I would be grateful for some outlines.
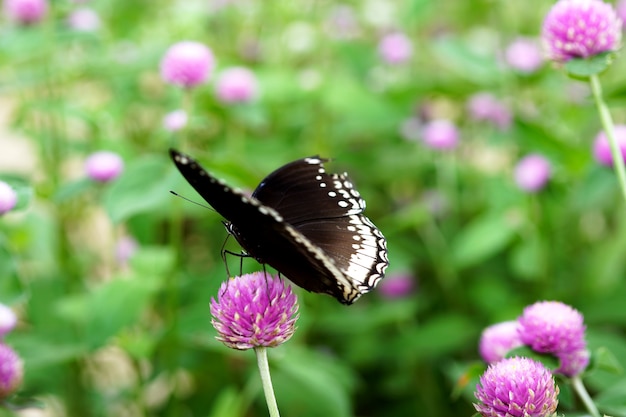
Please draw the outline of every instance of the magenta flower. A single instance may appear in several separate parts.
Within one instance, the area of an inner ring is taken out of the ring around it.
[[[547,353],[556,356],[560,362],[560,367],[555,372],[564,374],[568,376],[573,376],[583,372],[589,362],[589,354],[586,347],[585,330],[582,314],[568,305],[555,301],[541,301],[525,308],[523,314],[518,320],[520,324],[520,337],[523,343],[535,351],[541,353]]]
[[[0,181],[0,215],[1,215],[11,210],[16,206],[18,199],[17,193],[15,191],[10,185],[3,181]]]
[[[183,128],[187,125],[188,119],[187,113],[184,110],[180,109],[171,112],[165,115],[163,119],[163,127],[167,130],[171,132],[175,132]]]
[[[543,65],[543,58],[541,50],[539,46],[535,40],[523,37],[519,37],[509,44],[506,49],[504,58],[508,66],[522,73],[531,73],[536,71]]]
[[[626,24],[626,0],[619,0],[616,4],[616,12],[622,23],[622,25]]]
[[[11,20],[24,25],[29,25],[38,23],[46,16],[48,9],[48,0],[4,0],[4,9],[5,13]]]
[[[513,349],[522,346],[523,344],[519,336],[519,323],[515,320],[513,321],[507,321],[495,324],[488,327],[483,330],[479,343],[479,352],[484,361],[488,363],[493,363],[505,358],[507,353]]]
[[[386,63],[395,65],[404,63],[411,58],[413,51],[413,46],[411,40],[403,33],[396,32],[385,35],[379,42],[378,49],[379,54]]]
[[[595,137],[593,145],[593,153],[596,161],[605,166],[612,167],[613,165],[613,158],[609,142],[604,131],[600,131]],[[623,159],[626,161],[626,125],[614,125],[614,131],[615,137],[617,142]]]
[[[255,74],[249,69],[241,67],[233,67],[223,71],[220,75],[216,87],[216,94],[219,100],[224,103],[245,103],[253,101],[258,96],[258,83]]]
[[[73,29],[80,32],[94,32],[100,29],[101,23],[100,18],[97,12],[90,8],[86,7],[82,7],[75,10],[70,14],[67,20],[68,26]]]
[[[17,317],[15,313],[14,313],[12,309],[5,305],[0,303],[0,338],[8,333],[13,330],[16,325],[17,321]]]
[[[107,182],[112,180],[119,176],[122,171],[123,171],[124,165],[122,158],[116,153],[108,151],[100,151],[92,154],[88,157],[85,163],[85,171],[90,178],[96,181],[103,182]]]
[[[415,285],[415,279],[412,275],[404,273],[391,275],[380,282],[378,286],[378,291],[384,298],[391,299],[403,298],[409,295],[414,291]]]
[[[23,378],[23,363],[15,351],[7,345],[0,343],[0,401],[6,398],[16,391],[21,385]]]
[[[544,157],[538,154],[531,154],[521,159],[516,166],[514,172],[515,181],[519,188],[528,192],[536,192],[544,188],[551,176],[551,166],[549,161]]]
[[[211,50],[206,46],[198,42],[190,41],[182,41],[171,46],[166,52],[160,63],[160,69],[163,80],[168,83],[186,88],[191,88],[199,85],[206,81],[213,69],[214,63],[214,57]]]
[[[613,51],[619,48],[622,34],[621,29],[622,23],[613,9],[612,5],[599,0],[559,0],[551,9],[546,16],[543,23],[542,36],[545,47],[551,59],[558,62],[565,62],[575,58],[588,58],[603,52]]]
[[[443,119],[438,119],[429,122],[422,127],[422,139],[425,144],[433,149],[444,150],[450,150],[456,148],[459,138],[459,133],[455,125],[451,121]]]
[[[217,300],[212,299],[210,309],[213,317],[212,323],[218,334],[217,339],[230,348],[244,350],[259,347],[275,347],[289,340],[295,331],[295,323],[298,317],[297,312],[298,308],[297,299],[290,286],[279,278],[260,272],[256,272],[231,279],[221,285]]]
[[[491,364],[481,377],[474,396],[481,402],[473,404],[477,412],[485,417],[545,417],[552,416],[556,411],[558,404],[558,398],[559,390],[550,371],[539,362],[524,357],[513,357]]]
[[[499,100],[489,92],[482,92],[473,95],[468,99],[467,107],[471,118],[478,121],[486,121],[491,123],[503,131],[507,130],[511,126],[512,120],[512,115],[506,104]]]

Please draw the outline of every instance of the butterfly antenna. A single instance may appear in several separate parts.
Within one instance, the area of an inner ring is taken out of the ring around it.
[[[170,193],[177,197],[181,198],[186,201],[206,209],[208,209],[212,211],[215,211],[212,207],[205,205],[196,201],[190,199],[177,193],[177,192],[170,190]]]

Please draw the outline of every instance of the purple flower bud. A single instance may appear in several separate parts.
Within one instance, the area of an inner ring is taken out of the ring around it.
[[[92,154],[88,157],[85,163],[85,169],[88,176],[95,181],[106,182],[113,180],[123,171],[124,165],[122,158],[116,153],[108,151],[100,151]]]
[[[17,193],[15,191],[10,185],[3,181],[0,181],[0,215],[1,215],[13,209],[17,203],[18,199]]]
[[[409,295],[414,291],[415,285],[415,281],[414,277],[408,274],[394,274],[396,275],[391,275],[382,280],[378,286],[378,291],[384,298],[393,299],[405,297]]]
[[[0,343],[0,401],[8,397],[20,387],[23,379],[23,363],[15,351],[7,345]]]
[[[4,0],[4,10],[9,19],[21,24],[26,25],[34,24],[39,22],[46,16],[48,9],[48,0]]]
[[[610,144],[604,131],[600,131],[595,137],[593,147],[593,153],[596,161],[605,166],[612,167],[613,165],[613,157],[611,151]],[[626,161],[626,125],[614,125],[614,131],[615,137],[623,159]]]
[[[546,16],[543,23],[542,36],[545,47],[551,59],[558,62],[566,62],[573,58],[587,58],[603,52],[616,50],[620,46],[622,23],[613,9],[612,5],[599,0],[559,0],[551,9]]]
[[[514,173],[515,181],[519,188],[528,192],[536,192],[540,190],[545,186],[551,175],[551,166],[549,161],[543,156],[536,154],[531,154],[521,159],[515,168]]]
[[[160,63],[161,75],[164,81],[171,84],[187,88],[191,88],[203,83],[207,80],[214,66],[214,57],[210,49],[206,46],[198,42],[190,41],[182,41],[171,46],[166,52]]]
[[[434,149],[443,150],[450,150],[456,148],[459,138],[459,133],[455,125],[451,121],[443,119],[437,119],[429,122],[423,126],[422,133],[422,141],[428,146]]]
[[[115,256],[118,263],[123,266],[127,264],[129,260],[137,250],[138,246],[139,246],[137,242],[133,237],[129,236],[122,236],[117,242],[115,248]]]
[[[100,18],[96,11],[90,8],[86,7],[82,7],[75,10],[70,14],[67,21],[69,26],[73,29],[80,32],[94,32],[100,29],[101,23]]]
[[[17,317],[15,313],[14,313],[12,309],[5,305],[0,303],[0,338],[8,333],[13,330],[17,322]]]
[[[385,35],[379,42],[378,49],[379,54],[384,61],[389,64],[403,64],[411,58],[413,51],[413,46],[411,40],[403,33],[396,32]]]
[[[163,119],[163,127],[167,130],[171,132],[175,132],[183,128],[187,125],[188,119],[187,113],[184,110],[180,109],[171,112],[165,115]]]
[[[541,301],[525,308],[523,314],[519,319],[520,327],[520,337],[522,342],[537,352],[551,354],[559,358],[560,366],[557,372],[571,376],[583,372],[589,361],[589,355],[586,350],[585,329],[582,314],[568,305],[555,301]]]
[[[221,73],[216,86],[216,93],[219,100],[224,103],[244,103],[253,101],[258,96],[258,83],[255,74],[249,69],[241,67],[234,67],[225,70]]]
[[[467,106],[471,118],[478,121],[488,121],[503,131],[507,130],[510,126],[512,122],[512,114],[506,105],[491,94],[486,92],[484,92],[475,94],[469,98]]]
[[[519,323],[516,320],[512,321],[506,321],[492,325],[484,329],[481,336],[479,344],[479,352],[484,361],[488,363],[493,363],[503,359],[510,350],[522,346],[523,344],[519,336]]]
[[[541,50],[538,44],[534,40],[527,38],[519,37],[508,45],[505,51],[505,62],[512,68],[523,73],[532,73],[539,69],[543,63],[543,58]]]
[[[485,417],[507,417],[520,416],[545,417],[552,416],[556,411],[558,404],[558,398],[559,390],[550,371],[541,363],[527,358],[519,357],[513,357],[491,364],[481,377],[474,396],[481,402],[473,405],[479,414]]]
[[[297,299],[290,286],[285,284],[281,279],[262,272],[256,272],[231,279],[221,285],[217,300],[212,299],[210,309],[213,317],[212,323],[218,334],[217,339],[230,348],[242,350],[263,346],[268,347],[275,347],[289,340],[295,331],[295,323],[298,317],[297,312],[298,308]]]

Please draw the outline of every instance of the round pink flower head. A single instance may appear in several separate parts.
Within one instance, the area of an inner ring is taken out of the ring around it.
[[[163,119],[163,127],[167,130],[171,132],[175,132],[185,127],[188,121],[188,115],[184,110],[180,109],[171,112],[165,115]]]
[[[559,390],[550,371],[542,363],[523,357],[513,357],[491,364],[481,377],[475,393],[479,403],[475,403],[474,407],[479,414],[485,417],[545,417],[552,416],[556,411],[558,404],[558,398]]]
[[[596,161],[605,166],[612,167],[613,165],[613,158],[609,142],[604,131],[600,131],[595,137],[593,145],[593,153]],[[615,137],[623,159],[626,161],[626,125],[615,125],[614,130]]]
[[[495,324],[488,327],[483,330],[479,343],[479,352],[484,361],[488,363],[493,363],[503,359],[510,350],[522,346],[523,344],[519,336],[518,328],[519,324],[515,319],[514,321],[507,321]]]
[[[519,331],[522,342],[537,352],[555,354],[567,353],[586,349],[585,330],[582,314],[573,308],[563,303],[556,301],[542,301],[531,305],[525,308],[522,315],[518,320],[520,324]]]
[[[543,23],[542,32],[543,43],[551,59],[558,62],[565,62],[575,58],[588,58],[603,52],[613,51],[620,47],[621,35],[621,29],[622,23],[611,5],[600,0],[559,0],[551,9],[546,16]]]
[[[396,32],[385,35],[379,42],[378,49],[379,54],[384,61],[389,64],[403,64],[411,58],[413,51],[413,46],[411,40],[403,33]]]
[[[516,166],[514,172],[515,181],[518,187],[523,190],[529,192],[536,192],[544,188],[551,176],[551,166],[549,161],[543,156],[536,154],[531,154],[521,159]]]
[[[48,0],[4,0],[4,9],[5,13],[11,20],[24,25],[31,25],[40,22],[46,16],[48,9]]]
[[[522,73],[532,73],[539,69],[543,63],[543,58],[541,50],[537,42],[532,39],[520,37],[511,42],[507,47],[505,51],[505,60],[508,66]]]
[[[490,93],[486,92],[481,92],[470,97],[467,104],[468,111],[471,118],[478,121],[486,121],[491,123],[503,131],[507,130],[511,126],[512,120],[512,114],[505,104]]]
[[[12,309],[5,305],[0,303],[0,338],[6,334],[13,330],[17,322],[17,317],[15,313],[14,313]]]
[[[90,155],[85,162],[85,170],[88,176],[95,181],[106,182],[113,180],[123,171],[124,165],[122,158],[116,153],[108,151],[99,151]]]
[[[619,0],[616,4],[616,12],[618,16],[622,22],[622,25],[626,24],[626,0]]]
[[[275,347],[289,340],[295,331],[295,323],[298,317],[297,313],[298,307],[296,295],[292,292],[291,287],[278,277],[271,276],[262,272],[256,272],[231,279],[221,285],[218,294],[217,300],[212,299],[210,309],[213,316],[212,323],[218,334],[217,339],[230,348],[242,350],[258,347]]]
[[[562,374],[568,377],[572,377],[580,374],[586,369],[590,361],[590,354],[589,350],[585,348],[571,352],[562,353],[555,355],[559,358],[560,367],[554,372],[557,373]]]
[[[23,363],[15,351],[7,345],[0,343],[0,401],[6,398],[16,391],[21,385],[23,378]]]
[[[0,215],[1,215],[13,209],[17,203],[18,199],[17,193],[15,191],[10,185],[3,181],[0,181]]]
[[[443,119],[438,119],[429,122],[422,127],[422,139],[425,144],[433,149],[446,150],[454,149],[457,145],[459,138],[459,133],[455,125],[451,121]]]
[[[378,291],[381,296],[388,299],[394,299],[406,297],[412,293],[413,293],[415,286],[415,280],[412,275],[404,273],[391,275],[382,280],[378,286]]]
[[[75,10],[70,14],[67,21],[69,26],[73,29],[80,32],[95,32],[100,28],[101,24],[100,18],[97,12],[90,8],[86,7],[82,7]]]
[[[255,74],[249,69],[242,67],[234,67],[224,70],[220,75],[216,87],[216,94],[219,100],[224,103],[245,103],[253,101],[258,96],[258,83]]]
[[[201,43],[193,41],[182,41],[171,46],[166,52],[160,63],[160,69],[163,80],[168,83],[186,88],[191,88],[203,83],[207,80],[214,66],[214,57],[211,51],[208,47]]]

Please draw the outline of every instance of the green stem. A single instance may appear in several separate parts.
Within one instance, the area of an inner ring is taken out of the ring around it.
[[[610,145],[613,162],[624,199],[626,202],[626,169],[619,145],[615,136],[614,125],[610,112],[602,97],[602,89],[598,78],[595,74],[590,76],[590,81],[592,90],[600,116],[602,124]]]
[[[280,417],[271,380],[267,355],[267,347],[256,347],[255,350],[256,354],[261,378],[264,392],[270,416],[273,417]]]
[[[582,382],[580,376],[574,376],[571,380],[574,389],[584,404],[587,410],[592,417],[601,417],[601,415]]]

